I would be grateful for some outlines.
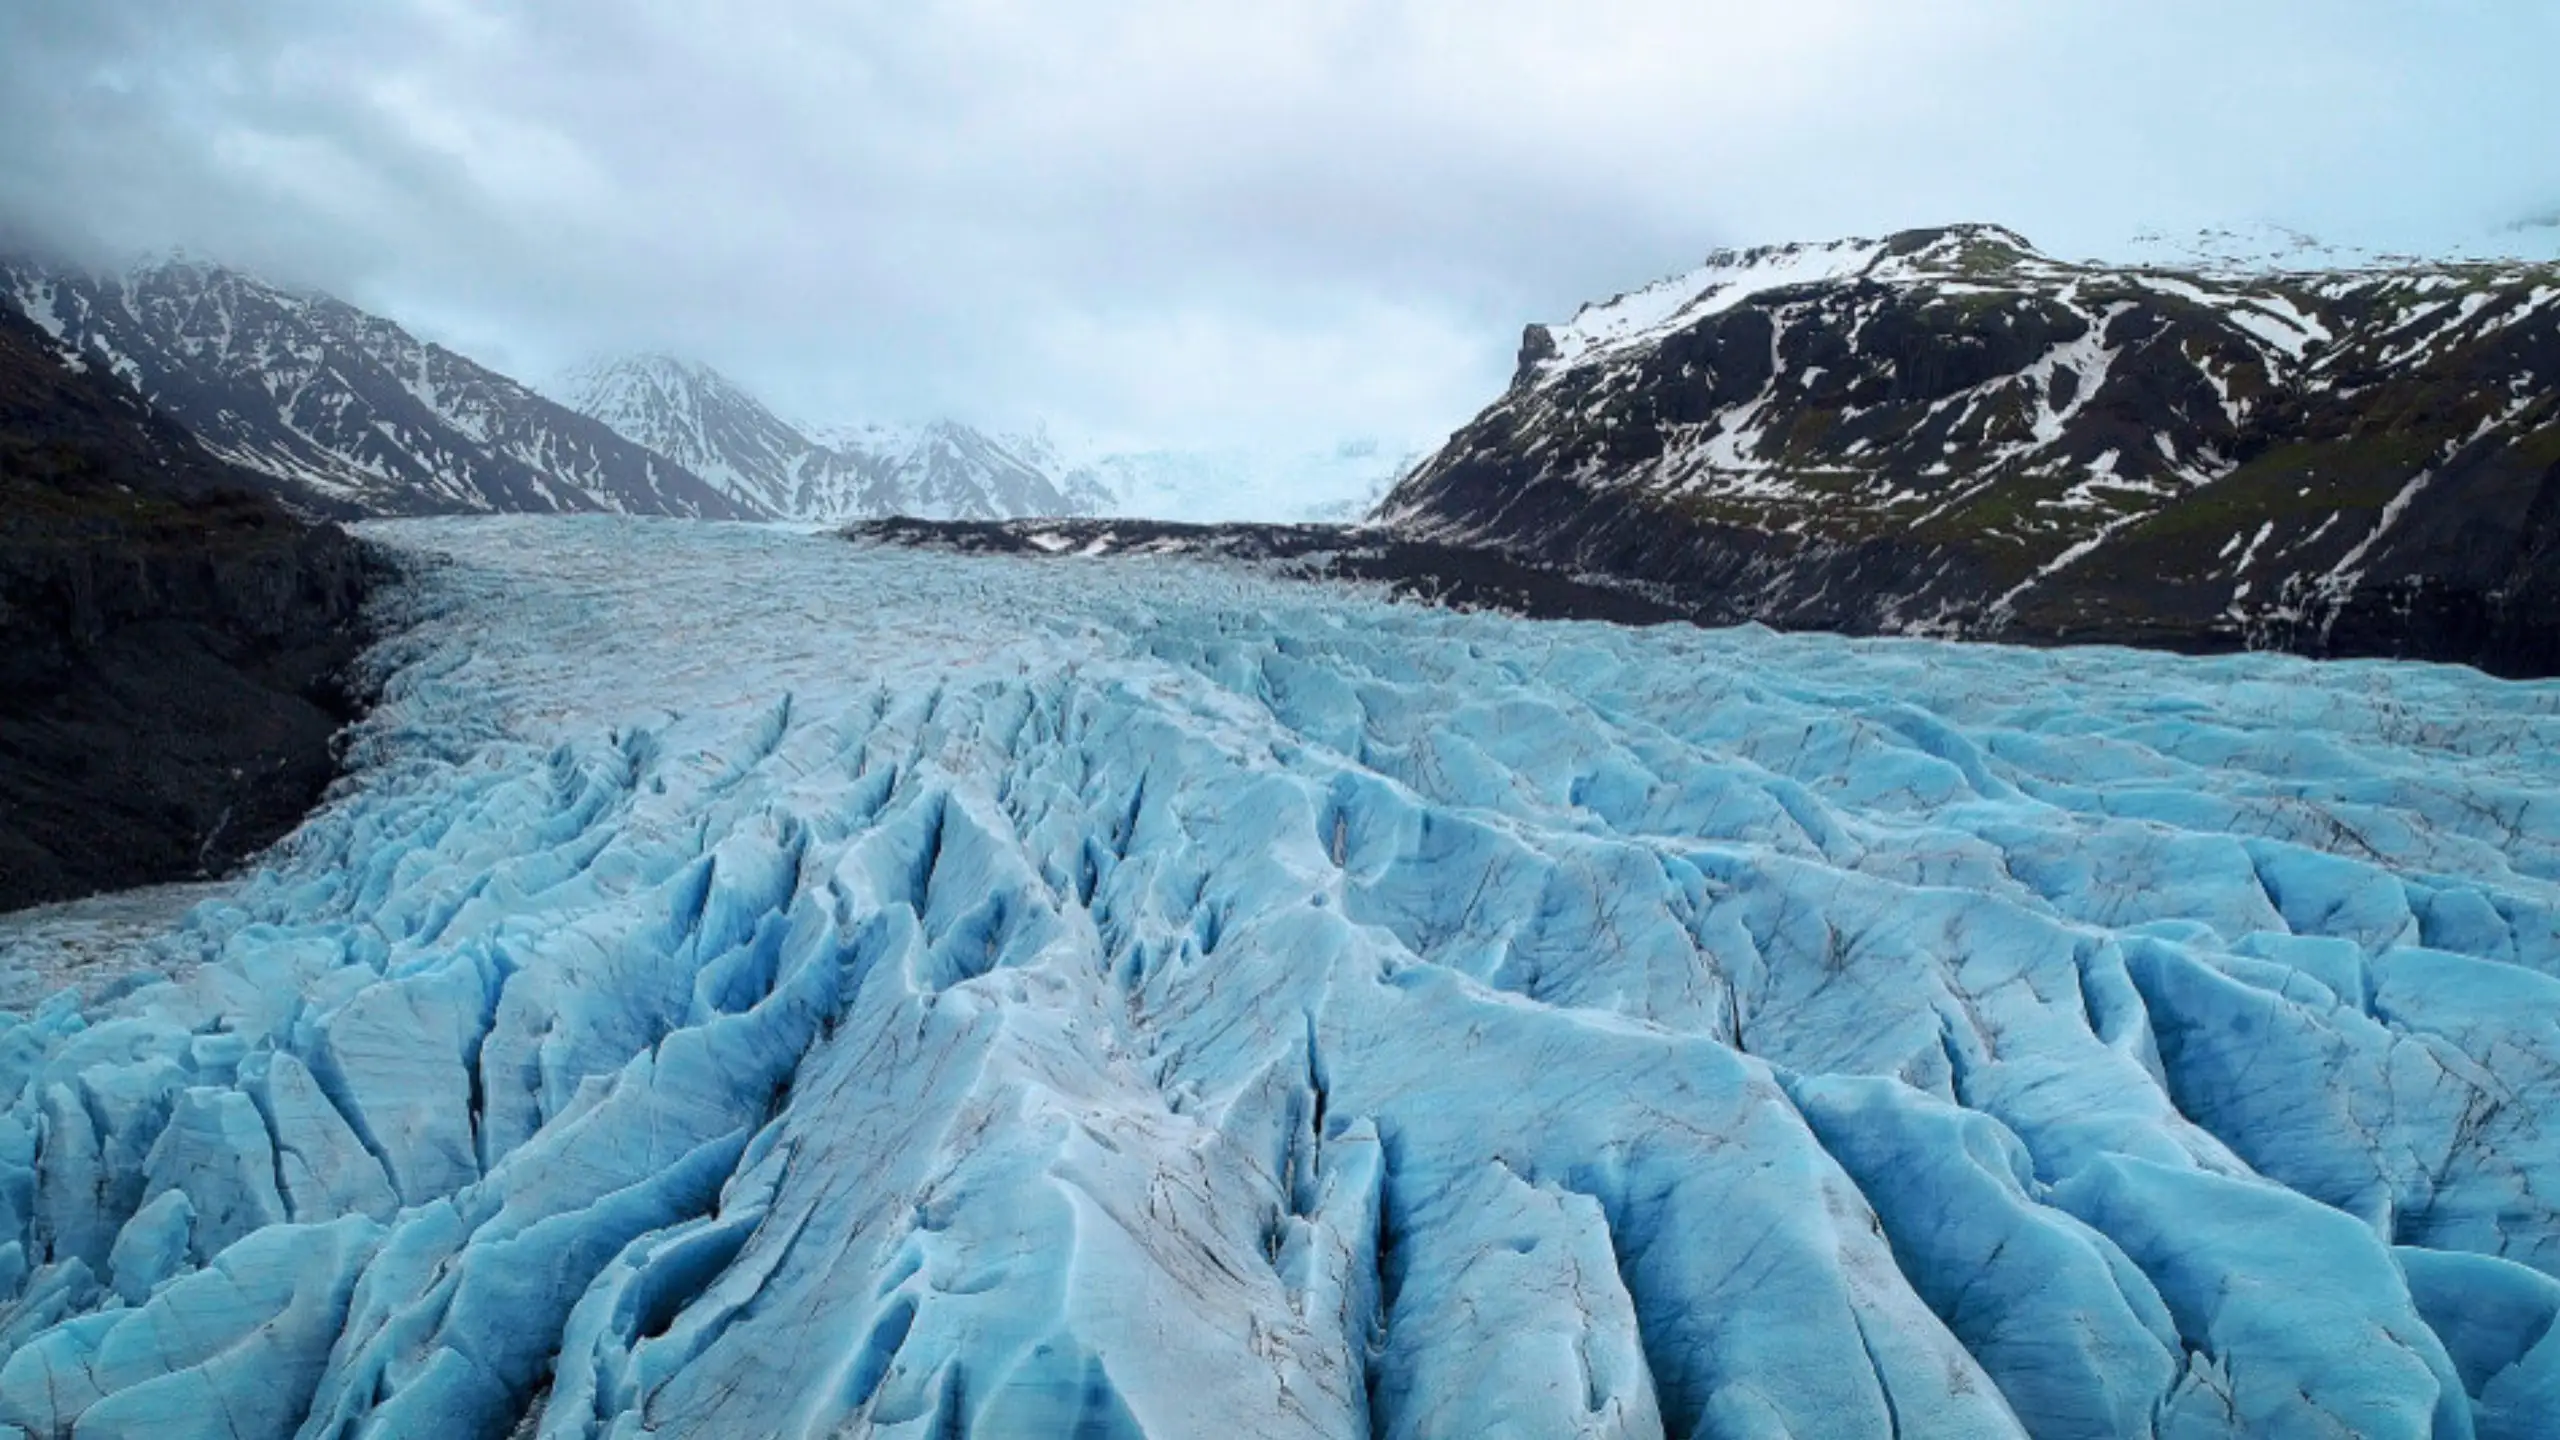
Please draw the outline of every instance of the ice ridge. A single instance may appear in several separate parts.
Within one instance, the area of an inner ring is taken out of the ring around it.
[[[163,977],[0,1020],[0,1433],[36,1436],[1445,1436],[2552,1435],[2560,1408],[2560,1139],[2560,691],[2449,668],[1518,622],[1157,557],[1056,561],[918,554],[743,526],[529,517],[374,527],[413,558],[349,782],[295,837],[150,952]]]

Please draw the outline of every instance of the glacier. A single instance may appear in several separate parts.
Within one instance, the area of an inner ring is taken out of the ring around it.
[[[276,851],[124,950],[126,974],[40,993],[41,935],[0,946],[0,1101],[0,1436],[146,1436],[2537,1436],[2560,1431],[2560,777],[2560,689],[2427,665],[2173,656],[1514,620],[1182,559],[930,555],[745,525],[538,517],[369,526],[408,560],[346,782]]]

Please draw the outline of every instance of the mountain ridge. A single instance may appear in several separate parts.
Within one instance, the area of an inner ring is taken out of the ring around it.
[[[331,296],[291,291],[224,266],[172,258],[113,275],[0,263],[0,293],[67,350],[112,371],[226,461],[272,476],[318,507],[337,513],[604,512],[743,519],[744,512],[684,468],[543,397],[526,385]]]
[[[2117,641],[2204,650],[2257,648],[2463,660],[2521,674],[2560,668],[2560,266],[2525,261],[2236,274],[2058,261],[1999,226],[1957,226],[1857,241],[1719,252],[1697,271],[1583,309],[1561,326],[1528,326],[1512,386],[1387,497],[1380,519],[1425,539],[1494,545],[1527,560],[1653,588],[1712,621],[2033,641]]]
[[[832,524],[890,516],[977,521],[1149,513],[1175,519],[1356,519],[1420,456],[1396,459],[1374,440],[1297,452],[1057,445],[1042,428],[1002,434],[947,417],[914,424],[820,425],[785,417],[715,367],[666,351],[594,358],[541,386],[524,383],[354,305],[180,253],[114,270],[0,255],[0,300],[66,351],[109,370],[223,459],[267,476],[297,509],[341,519],[425,514],[602,512]]]
[[[661,351],[589,360],[566,373],[554,386],[564,402],[641,444],[673,457],[741,503],[777,517],[824,524],[894,517],[972,522],[1116,516],[1181,522],[1250,519],[1301,521],[1353,520],[1367,513],[1420,457],[1368,438],[1309,449],[1142,447],[1060,439],[1043,426],[999,433],[948,418],[916,424],[815,424],[787,419],[731,377],[697,360]]]
[[[740,504],[766,516],[827,524],[896,513],[940,519],[988,520],[1086,513],[1048,474],[1003,441],[958,421],[828,432],[787,422],[742,386],[709,365],[660,352],[588,361],[562,378],[567,404],[632,441],[672,456]]]

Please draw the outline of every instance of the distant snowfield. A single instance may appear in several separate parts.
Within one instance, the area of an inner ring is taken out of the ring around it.
[[[1461,616],[1176,560],[926,556],[753,527],[600,518],[374,526],[421,558],[348,785],[255,875],[199,905],[154,955],[177,975],[85,1013],[67,996],[0,1036],[0,1431],[91,1436],[1457,1436],[2534,1435],[2560,1406],[2560,690],[2436,667],[2006,649]]]
[[[1422,458],[1421,452],[1401,453],[1373,442],[1349,441],[1328,449],[1293,451],[1271,449],[1091,451],[1052,463],[1064,473],[1063,485],[1096,497],[1098,514],[1189,523],[1342,523],[1365,519],[1397,481]]]

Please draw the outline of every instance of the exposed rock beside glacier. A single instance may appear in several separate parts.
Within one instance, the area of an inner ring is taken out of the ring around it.
[[[2369,261],[2328,270],[2063,262],[1999,226],[1965,225],[1859,240],[1718,252],[1699,268],[1526,332],[1513,385],[1391,493],[1380,513],[1413,537],[1495,546],[1520,559],[1634,585],[1716,623],[1748,619],[1790,628],[2461,661],[2515,676],[2560,673],[2560,264],[2524,261]]]
[[[359,610],[369,579],[366,555],[341,530],[294,516],[265,491],[265,478],[219,462],[117,381],[64,352],[0,305],[0,910],[227,869],[295,826],[335,773],[330,739],[352,704],[341,674],[360,648]]]

